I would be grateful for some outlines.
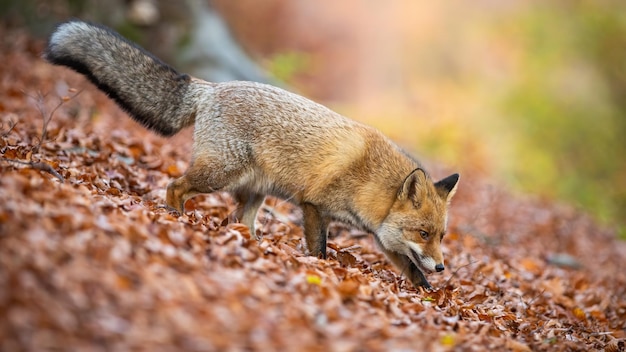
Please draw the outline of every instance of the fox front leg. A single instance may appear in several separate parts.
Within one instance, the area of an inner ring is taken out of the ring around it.
[[[391,258],[396,265],[409,280],[415,288],[422,287],[429,290],[433,288],[426,278],[422,271],[405,255],[397,254],[396,257],[398,258]]]
[[[383,251],[387,257],[400,270],[402,274],[406,276],[415,288],[422,287],[429,290],[433,288],[427,280],[425,276],[421,270],[410,260],[408,256],[392,251],[386,249],[380,242],[376,236],[379,246]]]
[[[257,236],[255,223],[258,211],[264,201],[264,196],[256,193],[249,193],[241,191],[234,194],[234,198],[238,201],[238,206],[234,214],[235,218],[249,228],[251,232],[257,240],[261,239]]]
[[[327,230],[329,222],[328,218],[321,215],[319,209],[311,203],[304,203],[302,206],[304,221],[304,233],[309,255],[326,258]]]
[[[426,289],[433,289],[432,285],[428,282],[425,276],[421,270],[412,262],[410,262],[406,272],[406,275],[412,283],[414,287],[422,287]]]

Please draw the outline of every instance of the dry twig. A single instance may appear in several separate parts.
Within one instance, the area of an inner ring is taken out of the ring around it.
[[[58,179],[63,183],[64,179],[53,167],[48,164],[44,162],[24,161],[16,159],[4,158],[0,159],[8,162],[26,165],[31,168],[42,171],[47,172],[54,176]]]
[[[55,113],[62,105],[78,96],[82,91],[75,92],[73,89],[69,92],[76,93],[71,96],[66,96],[62,97],[53,109],[48,113],[45,106],[45,99],[47,95],[39,92],[35,96],[24,92],[25,95],[35,100],[37,104],[37,108],[41,115],[43,121],[41,135],[36,145],[32,149],[32,153],[29,153],[29,160],[25,161],[17,159],[7,158],[2,158],[2,160],[9,162],[28,166],[34,169],[49,173],[64,183],[64,179],[50,164],[40,161],[34,161],[33,158],[34,154],[39,152],[41,146],[47,137],[47,131],[49,122],[51,121]],[[2,133],[2,137],[5,137],[13,130],[17,123],[11,121],[9,124],[9,128],[6,132]]]

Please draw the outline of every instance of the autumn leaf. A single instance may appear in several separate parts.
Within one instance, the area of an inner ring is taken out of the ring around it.
[[[172,141],[154,135],[129,119],[110,99],[77,74],[44,63],[39,56],[44,44],[9,26],[0,26],[0,133],[0,350],[138,350],[224,351],[273,350],[277,351],[502,350],[520,351],[585,350],[624,351],[626,306],[625,244],[615,239],[614,232],[574,208],[540,199],[512,194],[480,172],[468,172],[450,210],[448,234],[443,238],[445,271],[425,274],[434,289],[414,289],[403,268],[396,268],[379,249],[374,236],[347,224],[331,223],[327,259],[308,256],[303,232],[301,210],[289,201],[268,197],[257,218],[259,240],[247,226],[229,220],[238,205],[229,194],[220,192],[196,196],[188,201],[186,214],[174,214],[164,207],[167,184],[184,173],[189,161],[191,133]],[[58,87],[66,87],[72,98],[59,108],[49,126],[49,137],[37,151],[43,118],[24,92],[45,91],[53,107],[61,98],[54,95]],[[55,169],[66,181],[62,183],[48,173],[6,159],[28,162],[30,158]],[[433,175],[447,175],[449,168],[430,162]]]

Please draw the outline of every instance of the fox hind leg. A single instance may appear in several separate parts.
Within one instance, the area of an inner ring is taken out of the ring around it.
[[[186,200],[197,194],[192,191],[192,186],[185,174],[183,176],[169,183],[167,189],[166,198],[166,202],[167,206],[175,210],[180,214],[184,214],[184,204]]]
[[[204,193],[210,193],[221,190],[230,184],[238,180],[243,170],[241,169],[226,168],[226,165],[217,158],[196,158],[192,163],[183,176],[171,182],[167,187],[166,200],[166,205],[176,210],[181,214],[184,212],[184,203],[193,196]]]

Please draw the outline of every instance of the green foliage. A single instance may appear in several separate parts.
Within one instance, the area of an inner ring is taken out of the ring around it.
[[[114,29],[124,37],[136,43],[139,43],[140,45],[145,42],[145,37],[142,31],[137,26],[133,24],[128,21],[123,21],[116,26]]]
[[[503,109],[519,132],[520,138],[516,146],[518,161],[509,174],[524,188],[536,190],[573,201],[588,209],[604,220],[615,220],[623,227],[626,223],[626,204],[626,141],[623,137],[626,127],[626,8],[623,3],[603,2],[563,2],[537,3],[535,8],[522,14],[509,30],[522,40],[521,69],[518,79],[503,100]]]
[[[271,75],[280,81],[284,82],[288,82],[296,75],[306,70],[310,63],[308,55],[304,53],[296,52],[290,52],[279,53],[273,56],[268,62],[267,69]]]

